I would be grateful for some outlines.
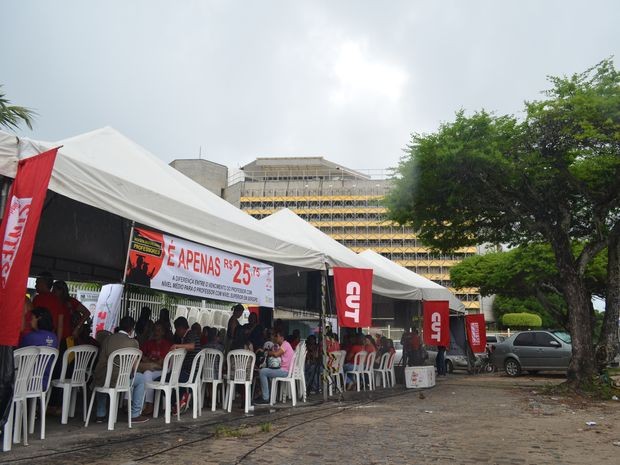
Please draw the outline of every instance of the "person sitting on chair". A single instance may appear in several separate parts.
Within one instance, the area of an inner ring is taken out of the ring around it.
[[[170,350],[171,344],[168,340],[164,338],[165,334],[165,329],[162,324],[158,323],[154,325],[152,337],[142,345],[143,358],[138,369],[144,373],[146,383],[152,382],[160,378],[162,373],[163,361]],[[144,415],[151,415],[153,411],[154,389],[145,388],[145,404],[143,412]]]
[[[188,320],[184,317],[175,318],[174,324],[175,330],[175,335],[173,340],[174,344],[170,348],[170,350],[183,349],[187,350],[183,363],[179,378],[180,383],[184,383],[188,381],[191,373],[191,368],[195,357],[201,349],[200,340],[200,335],[190,330]],[[181,398],[178,407],[182,413],[187,409],[191,398],[191,394],[189,390],[185,388],[180,389]],[[173,409],[173,414],[176,414],[176,405]]]
[[[269,368],[268,366],[260,369],[259,374],[261,385],[262,397],[254,402],[257,404],[270,404],[270,393],[269,382],[272,378],[281,377],[286,377],[288,373],[294,355],[294,351],[289,342],[286,341],[282,330],[276,330],[273,335],[273,342],[278,345],[278,348],[267,352],[267,357],[280,357],[281,359],[280,368]]]
[[[132,337],[135,326],[135,321],[131,316],[126,316],[120,320],[118,332],[110,335],[103,341],[98,361],[94,371],[94,386],[103,386],[106,378],[108,359],[111,353],[119,349],[128,348],[138,348],[138,341]],[[131,410],[132,423],[142,423],[148,421],[148,417],[142,415],[144,396],[145,382],[144,375],[137,371],[133,380]],[[97,393],[97,402],[96,419],[97,423],[101,423],[105,420],[107,395],[101,393]],[[118,373],[118,367],[114,367],[111,380],[115,380]]]

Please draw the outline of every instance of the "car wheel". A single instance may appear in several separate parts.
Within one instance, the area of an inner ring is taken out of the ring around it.
[[[491,373],[495,372],[496,368],[494,364],[488,363],[489,364],[485,365],[485,372],[487,373]]]
[[[510,376],[518,376],[521,372],[521,367],[519,363],[514,358],[510,358],[505,361],[504,366],[506,373]]]
[[[450,374],[452,374],[454,370],[454,368],[453,364],[450,360],[446,360],[445,364],[446,366],[446,372]]]

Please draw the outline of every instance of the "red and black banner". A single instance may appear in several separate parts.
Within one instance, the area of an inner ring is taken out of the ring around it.
[[[26,284],[28,278],[33,250],[41,213],[58,148],[19,161],[16,177],[11,187],[0,230],[2,245],[0,288],[0,345],[13,346],[17,345],[20,331],[25,298]]]
[[[368,269],[346,268],[334,267],[334,284],[337,314],[339,326],[352,328],[367,327],[371,326],[372,322],[372,289],[373,269]]]
[[[471,348],[474,353],[478,353],[485,352],[486,348],[486,330],[484,314],[469,314],[465,316],[467,338]]]
[[[426,345],[439,346],[448,346],[450,341],[449,305],[449,301],[423,301],[423,340]]]

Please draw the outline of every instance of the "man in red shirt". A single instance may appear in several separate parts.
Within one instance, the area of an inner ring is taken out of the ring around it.
[[[66,337],[72,334],[64,334],[64,328],[70,327],[70,317],[68,308],[62,302],[58,296],[51,291],[54,280],[50,272],[42,272],[36,279],[36,284],[35,286],[37,293],[33,301],[33,307],[42,307],[48,309],[51,315],[55,331],[60,342]]]

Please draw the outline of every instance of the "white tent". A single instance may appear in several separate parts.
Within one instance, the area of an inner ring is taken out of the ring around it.
[[[465,306],[448,289],[398,264],[374,251],[368,249],[358,254],[369,262],[375,264],[376,266],[399,275],[404,280],[422,291],[422,300],[440,300],[449,301],[449,305],[450,309],[461,312],[465,312]]]
[[[392,272],[374,264],[368,261],[316,228],[287,208],[283,208],[259,221],[273,232],[301,246],[324,253],[326,261],[332,266],[373,269],[373,293],[386,297],[403,300],[422,300],[422,292],[406,280]]]
[[[60,145],[48,190],[64,197],[60,198],[48,197],[39,229],[50,233],[48,238],[36,246],[33,267],[51,268],[52,259],[56,269],[64,267],[76,277],[110,278],[123,268],[124,262],[118,271],[117,261],[126,253],[130,220],[196,242],[255,259],[307,269],[322,269],[324,265],[323,253],[293,244],[271,234],[253,218],[183,175],[137,144],[110,127],[97,130],[55,143],[51,143],[20,139],[0,131],[0,175],[15,177],[18,160]],[[85,250],[104,238],[110,241],[103,250]],[[61,260],[50,255],[59,250]],[[123,231],[119,233],[118,225],[123,225]],[[96,209],[86,210],[85,205]]]

